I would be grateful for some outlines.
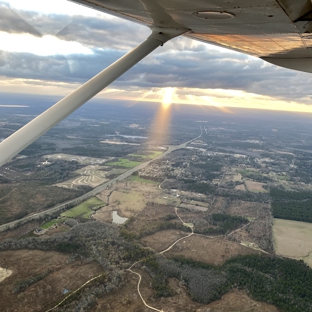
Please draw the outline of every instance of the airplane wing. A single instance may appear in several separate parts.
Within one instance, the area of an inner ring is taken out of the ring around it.
[[[184,36],[258,57],[276,65],[292,69],[308,72],[312,72],[312,5],[311,0],[69,0],[73,2],[82,4],[92,8],[149,26],[168,27],[173,27],[183,26],[189,30]]]

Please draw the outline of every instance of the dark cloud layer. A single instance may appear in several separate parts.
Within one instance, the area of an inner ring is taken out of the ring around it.
[[[309,104],[311,99],[310,90],[312,75],[281,68],[268,64],[261,60],[227,50],[221,50],[202,43],[195,44],[192,40],[184,38],[176,38],[157,50],[115,82],[115,86],[119,88],[127,88],[138,87],[147,89],[153,87],[173,87],[237,89],[264,95],[268,95],[288,100],[302,101]],[[0,24],[1,30],[11,33],[28,33],[38,36],[45,34],[55,34],[60,39],[68,41],[77,41],[93,50],[93,55],[78,55],[45,57],[24,53],[11,53],[0,50],[0,75],[8,77],[23,78],[29,78],[70,82],[84,82],[120,57],[127,51],[143,41],[149,34],[149,29],[123,20],[76,16],[43,15],[38,13],[13,11],[7,6],[0,3]]]

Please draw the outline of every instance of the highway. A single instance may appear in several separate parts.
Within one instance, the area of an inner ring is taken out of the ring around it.
[[[97,187],[81,196],[63,203],[55,206],[51,208],[25,217],[2,225],[0,225],[0,233],[8,229],[13,228],[17,225],[21,225],[34,220],[38,219],[43,216],[60,211],[66,208],[67,205],[77,205],[86,200],[100,193],[104,190],[111,186],[111,185],[116,183],[127,178],[137,171],[145,168],[152,162],[156,160],[160,159],[174,151],[184,148],[190,143],[195,140],[202,136],[202,130],[201,128],[201,134],[195,138],[176,146],[168,146],[168,149],[162,154],[158,156],[153,159],[143,163],[135,167],[130,169],[124,173],[117,177],[113,179],[98,186]]]

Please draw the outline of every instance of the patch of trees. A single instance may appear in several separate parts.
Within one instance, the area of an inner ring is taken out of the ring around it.
[[[209,223],[215,226],[216,227],[205,228],[198,231],[202,234],[209,235],[224,235],[228,234],[233,231],[246,224],[249,222],[247,219],[240,216],[234,216],[223,214],[218,213],[218,214],[207,215],[205,218]]]
[[[308,200],[304,201],[296,201],[282,202],[278,202],[276,201],[272,202],[273,214],[274,217],[277,218],[293,220],[298,221],[311,222],[312,224],[312,200]]]
[[[75,176],[74,171],[85,166],[76,161],[71,161],[59,160],[54,162],[50,165],[45,166],[37,167],[31,176],[27,177],[28,180],[40,181],[42,184],[46,184],[50,185],[62,181],[67,180]]]
[[[93,221],[77,225],[69,231],[57,234],[50,237],[28,237],[21,239],[11,239],[1,242],[0,243],[0,250],[36,249],[46,251],[55,251],[76,254],[84,258],[91,259],[97,262],[106,270],[109,266],[124,263],[128,259],[136,259],[141,257],[141,254],[136,252],[135,242],[127,241],[119,235],[119,230],[117,226]],[[132,251],[132,256],[126,256],[128,251]]]
[[[201,174],[203,179],[206,180],[211,181],[216,178],[220,176],[220,173],[219,173],[222,168],[222,164],[214,160],[209,160],[203,163],[192,163],[191,166],[192,168],[196,168],[200,169],[200,174]]]
[[[285,191],[281,189],[277,188],[271,188],[270,193],[273,199],[272,206],[273,211],[273,215],[275,218],[279,218],[300,221],[308,222],[312,222],[312,192],[304,191],[297,192],[291,191]]]
[[[223,265],[222,269],[228,272],[228,281],[233,288],[233,286],[246,289],[255,300],[264,301],[268,303],[273,304],[284,311],[293,312],[310,311],[312,308],[312,287],[311,283],[312,275],[312,270],[301,261],[283,258],[255,255],[241,256],[229,260]]]
[[[141,229],[140,230],[137,236],[138,240],[139,239],[146,236],[151,235],[157,232],[170,229],[175,229],[187,232],[191,232],[190,228],[189,227],[185,227],[181,222],[173,222],[165,221],[161,221],[159,222],[154,222],[151,226],[150,224],[147,226]]]
[[[151,276],[152,278],[151,285],[154,291],[153,297],[155,298],[164,297],[169,297],[174,295],[174,291],[169,287],[168,282],[168,275],[163,273],[155,255],[154,254],[149,257],[143,260],[141,264],[141,266],[142,264],[144,269],[146,269]]]
[[[54,153],[56,152],[56,146],[54,143],[44,142],[34,142],[26,148],[19,153],[26,156],[42,155]]]
[[[231,198],[233,200],[240,200],[244,201],[255,202],[268,203],[270,199],[270,195],[267,193],[262,193],[244,192],[235,190],[225,189],[219,188],[214,194],[218,196]]]
[[[175,214],[168,214],[162,218],[161,219],[165,221],[170,221],[178,218],[177,217]]]
[[[15,294],[19,293],[25,290],[30,286],[33,284],[34,284],[48,276],[53,271],[52,269],[48,269],[48,270],[41,274],[29,277],[29,278],[19,281],[14,285],[12,292]]]
[[[130,262],[135,262],[140,260],[144,258],[150,257],[153,253],[150,249],[144,248],[143,248],[139,245],[134,243],[133,245],[128,245],[125,249],[125,251],[123,255],[122,256],[123,259]]]
[[[298,192],[292,191],[286,191],[282,189],[274,187],[271,187],[270,189],[270,193],[271,197],[275,200],[281,201],[294,200],[301,200],[312,199],[312,192],[308,191],[302,191]]]
[[[5,177],[0,175],[0,183],[2,184],[6,184],[11,183],[11,180],[10,180]]]
[[[220,142],[216,141],[215,144],[216,146],[225,147],[241,148],[244,149],[257,149],[261,148],[261,144],[257,143],[245,142],[236,142],[238,141],[233,142],[229,141],[225,142]]]
[[[59,242],[61,243],[56,244],[55,249],[57,251],[65,253],[76,253],[83,247],[80,244],[68,242]]]
[[[182,190],[190,191],[208,195],[213,194],[215,193],[216,187],[215,186],[208,183],[200,182],[194,180],[188,179],[183,179],[182,182],[183,180]]]
[[[211,269],[192,266],[185,262],[175,261],[158,256],[155,256],[143,262],[152,277],[154,282],[153,288],[155,289],[155,296],[157,296],[161,293],[165,293],[165,295],[170,295],[171,291],[168,285],[168,278],[176,278],[187,287],[189,293],[193,300],[204,303],[208,303],[221,298],[222,295],[229,289],[225,273],[217,269]]]
[[[30,182],[25,181],[14,186],[15,190],[11,192],[9,190],[13,190],[13,185],[4,188],[7,190],[6,196],[0,199],[0,216],[1,214],[0,225],[23,217],[31,213],[41,211],[71,199],[76,198],[85,193],[89,188],[82,187],[76,190],[61,188],[54,186],[44,186],[39,182],[28,181]]]
[[[120,235],[127,240],[130,241],[148,236],[160,231],[172,229],[180,230],[186,232],[191,232],[191,228],[184,226],[179,220],[176,222],[172,220],[177,220],[177,216],[174,214],[168,214],[164,216],[164,217],[157,221],[156,220],[151,223],[144,223],[142,227],[138,226],[139,225],[134,225],[134,218],[130,217],[127,221],[124,226],[121,227],[120,231]],[[148,205],[151,205],[157,208],[157,206],[163,206],[155,203],[148,203]]]
[[[232,288],[238,288],[246,290],[253,299],[266,302],[274,305],[284,311],[293,312],[310,311],[312,308],[312,288],[311,284],[312,270],[301,261],[271,256],[253,255],[233,257],[219,267],[185,258],[182,256],[166,259],[158,256],[147,259],[144,263],[152,277],[162,274],[160,279],[160,277],[154,279],[155,289],[164,289],[164,283],[167,283],[168,278],[174,277],[180,280],[187,288],[193,300],[204,303],[209,303],[221,297]]]

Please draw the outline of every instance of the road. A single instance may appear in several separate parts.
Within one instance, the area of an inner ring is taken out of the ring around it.
[[[41,212],[35,214],[29,215],[25,217],[2,225],[0,225],[0,233],[10,228],[14,228],[15,226],[19,224],[21,225],[33,220],[38,219],[42,216],[60,211],[66,208],[67,205],[73,205],[71,204],[77,205],[86,200],[100,193],[104,190],[111,186],[111,185],[116,183],[127,178],[137,171],[143,169],[148,166],[152,162],[162,158],[174,151],[184,148],[190,143],[195,140],[202,136],[202,130],[201,128],[201,134],[195,138],[176,146],[168,146],[168,149],[162,154],[153,159],[143,163],[129,170],[117,177],[113,179],[98,186],[91,191],[77,198],[68,201],[63,203]]]

